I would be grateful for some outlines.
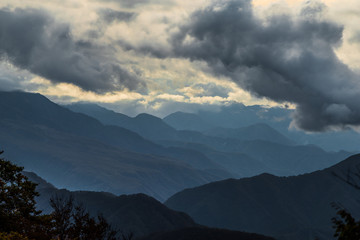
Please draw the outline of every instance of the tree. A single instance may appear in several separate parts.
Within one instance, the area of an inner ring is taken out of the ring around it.
[[[16,232],[12,232],[8,233],[0,232],[0,240],[30,240],[25,236]]]
[[[54,210],[51,214],[54,225],[54,235],[60,240],[70,239],[87,240],[117,240],[116,236],[118,235],[118,231],[114,230],[111,226],[101,214],[96,217],[91,217],[82,204],[74,204],[74,199],[71,195],[67,199],[62,197],[56,196],[50,199],[51,206]]]
[[[337,237],[338,240],[356,240],[360,239],[360,220],[356,221],[349,211],[339,205],[340,204],[333,203],[333,207],[337,210],[337,217],[332,218],[333,226],[335,230],[334,237]],[[354,188],[360,191],[360,186],[359,182],[360,178],[360,170],[358,167],[354,169],[348,169],[345,178],[335,173],[333,175]]]
[[[46,240],[50,239],[67,240],[71,239],[82,240],[117,240],[115,239],[131,240],[133,235],[131,234],[117,238],[118,231],[114,230],[101,214],[96,217],[92,217],[81,204],[75,204],[72,196],[67,199],[59,197],[51,198],[50,203],[53,208],[53,212],[49,215],[41,215],[41,211],[37,211],[35,197],[40,195],[36,191],[37,184],[30,181],[22,173],[23,168],[19,167],[0,157],[0,240]],[[0,151],[0,156],[3,152],[4,151]]]
[[[339,208],[337,213],[338,217],[335,217],[331,220],[334,224],[335,232],[334,237],[338,237],[338,240],[355,240],[360,239],[360,221],[356,221],[349,212],[342,208]]]
[[[19,167],[0,157],[0,228],[0,232],[17,232],[21,234],[31,235],[34,234],[39,235],[39,230],[44,228],[38,224],[46,218],[39,216],[41,212],[36,210],[35,201],[35,197],[39,195],[36,191],[36,184],[29,181],[27,177],[22,174],[23,167]],[[0,155],[4,152],[0,151]]]

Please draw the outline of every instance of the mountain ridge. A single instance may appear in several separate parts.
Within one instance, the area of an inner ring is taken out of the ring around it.
[[[170,208],[188,213],[196,222],[207,226],[224,228],[243,231],[254,232],[274,237],[278,239],[313,239],[317,237],[321,239],[328,239],[332,237],[333,233],[331,218],[335,216],[336,211],[331,205],[333,201],[339,203],[353,213],[355,218],[360,217],[360,191],[354,188],[346,182],[350,170],[351,176],[359,185],[360,181],[352,171],[360,171],[360,154],[356,154],[331,167],[302,175],[286,177],[279,177],[269,174],[262,174],[254,177],[239,179],[231,179],[214,182],[198,187],[184,190],[170,197],[165,203]]]
[[[36,190],[41,194],[36,199],[38,209],[43,211],[44,214],[49,214],[52,210],[50,203],[50,198],[55,197],[67,199],[71,196],[76,204],[81,204],[94,216],[101,213],[113,227],[120,230],[125,233],[130,232],[134,233],[134,236],[139,237],[152,233],[162,231],[167,231],[185,228],[186,227],[194,227],[199,226],[189,216],[183,213],[172,210],[168,208],[155,199],[147,195],[143,194],[123,195],[117,196],[113,194],[105,192],[75,191],[69,191],[65,189],[58,189],[37,175],[31,172],[24,172],[24,175],[28,177],[30,181],[34,182],[38,184]]]
[[[38,173],[57,185],[71,189],[100,190],[112,191],[117,194],[143,192],[162,200],[189,184],[193,186],[214,180],[224,178],[232,175],[219,168],[204,156],[183,149],[179,149],[175,152],[154,143],[129,130],[114,126],[105,126],[95,119],[83,114],[75,113],[56,104],[39,94],[16,92],[0,92],[0,106],[4,114],[0,114],[0,146],[10,158],[27,169]],[[192,157],[200,160],[196,163],[201,169],[191,166]],[[207,173],[206,167],[211,168]],[[113,176],[116,180],[109,178]]]
[[[140,114],[136,117],[128,119],[132,126],[127,126],[122,122],[123,114],[120,114],[120,120],[116,121],[117,117],[116,113],[103,107],[78,104],[74,104],[78,111],[96,117],[88,108],[101,109],[101,112],[112,114],[111,118],[98,118],[101,122],[116,124],[134,131],[146,138],[166,147],[174,147],[193,150],[201,154],[236,177],[245,177],[257,174],[263,171],[285,176],[307,172],[309,172],[327,167],[344,158],[351,154],[346,152],[328,153],[318,148],[311,146],[307,146],[295,145],[293,141],[288,138],[266,124],[259,123],[244,127],[235,129],[215,128],[204,132],[200,132],[187,130],[176,130],[170,127],[159,118],[146,114]],[[242,105],[240,109],[245,110],[255,116],[261,107],[255,107],[249,108]],[[199,144],[211,148],[210,152],[194,146]],[[150,119],[141,123],[136,119]],[[194,163],[198,161],[194,157],[190,162]],[[294,160],[292,152],[296,152]],[[259,169],[253,169],[256,165]],[[220,167],[213,166],[213,169]],[[195,166],[200,167],[197,163]]]

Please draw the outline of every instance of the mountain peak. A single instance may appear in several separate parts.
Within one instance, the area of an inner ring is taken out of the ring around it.
[[[156,121],[154,120],[158,121],[162,121],[162,119],[150,114],[146,113],[141,113],[139,114],[134,118],[137,119],[151,120]]]

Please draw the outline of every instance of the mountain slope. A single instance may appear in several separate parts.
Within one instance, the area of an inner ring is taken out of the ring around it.
[[[197,114],[180,112],[175,112],[163,118],[163,121],[174,128],[178,130],[184,130],[203,131],[208,130],[214,128],[214,126],[204,120],[199,116]]]
[[[232,128],[238,128],[247,126],[258,123],[276,123],[283,124],[283,122],[289,123],[289,110],[280,108],[265,108],[261,106],[246,106],[240,103],[235,103],[225,106],[221,106],[218,111],[211,111],[201,110],[195,113],[190,113],[178,112],[168,115],[164,119],[169,125],[177,129],[186,130],[204,131],[215,127]],[[188,125],[182,124],[184,120]]]
[[[64,199],[68,198],[70,195],[74,197],[74,201],[80,203],[92,214],[96,215],[100,213],[115,227],[124,232],[132,232],[137,237],[160,231],[167,231],[189,227],[194,227],[198,225],[187,215],[183,213],[177,212],[168,208],[156,200],[144,194],[126,195],[116,196],[112,194],[104,192],[96,192],[78,191],[72,192],[63,189],[59,190],[33,173],[29,172],[24,173],[32,181],[38,183],[37,190],[41,195],[36,198],[37,204],[37,208],[44,211],[44,213],[50,213],[52,209],[49,204],[50,198],[56,196],[60,197]]]
[[[266,172],[273,172],[273,169],[270,168],[265,164],[255,158],[249,156],[243,153],[235,152],[227,152],[221,151],[203,144],[197,143],[182,142],[166,141],[159,141],[159,143],[165,146],[175,146],[189,149],[193,149],[197,151],[202,153],[214,162],[220,165],[225,169],[230,172],[236,177],[240,178],[245,177],[249,177],[257,175]]]
[[[163,157],[152,155],[147,155],[121,150],[92,139],[84,138],[40,127],[22,126],[16,125],[16,129],[9,125],[0,124],[0,147],[6,150],[5,154],[7,158],[11,159],[18,164],[24,166],[27,170],[35,172],[52,182],[57,186],[74,190],[80,189],[98,191],[108,191],[117,194],[146,193],[161,200],[186,187],[199,185],[217,179],[213,175],[193,168],[180,162]]]
[[[295,146],[294,142],[266,124],[255,124],[245,127],[233,129],[225,128],[213,128],[202,133],[194,131],[184,130],[178,131],[170,127],[160,119],[147,114],[141,114],[134,118],[127,118],[124,122],[124,115],[90,104],[77,104],[69,106],[84,113],[96,115],[100,119],[128,128],[147,138],[156,141],[162,145],[169,147],[175,147],[166,152],[166,156],[186,160],[186,162],[194,167],[205,170],[204,165],[209,169],[222,169],[228,171],[235,177],[253,176],[260,173],[266,172],[274,174],[287,176],[310,172],[328,167],[351,155],[350,153],[344,152],[330,153],[314,146]],[[258,106],[248,107],[241,105],[235,105],[221,110],[230,116],[243,117],[243,120],[254,120],[255,116],[259,120],[259,112],[262,108]],[[169,116],[170,119],[176,119],[180,114],[179,124],[183,119],[190,119],[197,122],[201,125],[203,122],[202,118],[193,119],[194,114],[185,114],[179,112]],[[267,110],[266,114],[273,117],[283,114],[282,109]],[[215,174],[220,177],[226,176],[218,170]],[[187,152],[190,147],[193,151],[191,154]],[[95,110],[102,114],[93,114]],[[204,145],[204,148],[196,148],[200,145]],[[215,117],[215,113],[209,113],[213,117]],[[207,150],[203,151],[205,148],[213,150]],[[110,118],[106,117],[111,114]],[[183,152],[182,156],[179,152]],[[165,154],[163,150],[162,155]]]
[[[353,213],[356,218],[360,217],[360,191],[347,184],[343,179],[350,179],[360,185],[360,179],[356,176],[360,171],[360,155],[355,155],[328,169],[294,177],[278,177],[268,174],[264,174],[254,177],[237,180],[231,179],[212,183],[199,187],[185,190],[176,194],[166,201],[166,205],[173,209],[186,212],[198,223],[213,227],[217,227],[259,233],[276,237],[278,239],[313,239],[317,237],[321,239],[331,239],[333,232],[331,225],[331,218],[335,216],[336,210],[330,206],[332,202],[339,203]]]
[[[229,139],[214,137],[207,137],[199,133],[197,136],[192,133],[188,136],[189,142],[175,141],[158,141],[164,146],[168,146],[183,147],[193,149],[204,154],[214,162],[219,164],[227,170],[240,177],[247,176],[255,176],[249,174],[257,174],[265,172],[280,176],[287,176],[307,173],[326,168],[339,162],[343,159],[351,155],[351,153],[343,151],[337,152],[327,152],[313,145],[284,145],[266,141],[259,140],[253,141],[243,141],[236,139]],[[181,131],[183,135],[187,135],[188,131]]]
[[[45,177],[56,185],[74,190],[78,189],[91,190],[104,190],[118,194],[143,192],[162,200],[183,188],[203,184],[214,180],[223,179],[231,175],[202,155],[191,150],[165,148],[143,138],[137,134],[126,129],[114,126],[105,126],[96,120],[88,116],[70,111],[53,103],[41,95],[18,92],[0,92],[0,107],[2,111],[0,118],[0,148],[6,150],[6,155],[17,163]],[[193,163],[192,159],[199,160]]]
[[[225,138],[233,138],[246,141],[257,140],[262,140],[281,144],[288,145],[293,145],[294,142],[266,124],[262,123],[258,123],[245,127],[233,129],[234,128],[222,128],[220,127],[211,129],[203,132],[205,135],[214,136]]]
[[[117,113],[94,104],[76,103],[78,104],[67,105],[66,107],[76,112],[80,112],[96,118],[104,124],[110,124],[114,126],[103,126],[107,129],[116,132],[120,129],[133,131],[146,138],[151,140],[166,139],[178,139],[178,132],[163,122],[160,118],[147,114],[140,114],[134,118],[131,118],[123,114]],[[197,169],[208,170],[220,179],[222,179],[233,176],[220,165],[215,163],[203,154],[194,150],[173,147],[169,148],[164,148],[144,139],[140,141],[145,143],[139,146],[139,140],[135,143],[128,141],[129,137],[122,139],[127,143],[126,148],[133,151],[149,154],[154,154],[166,156],[188,164]],[[114,140],[110,139],[110,141],[103,137],[101,140],[111,144],[119,141],[118,139]],[[118,133],[116,135],[122,135],[124,134]],[[114,135],[114,133],[106,135]]]
[[[290,127],[292,119],[291,116],[294,110],[293,109],[279,108],[268,108],[260,106],[245,106],[241,104],[232,104],[228,106],[222,106],[217,112],[203,110],[191,114],[179,112],[175,114],[171,114],[163,119],[163,120],[176,129],[180,126],[179,130],[188,130],[203,131],[218,127],[223,128],[232,128],[234,129],[244,127],[258,123],[265,123],[299,144],[314,144],[328,151],[337,151],[344,150],[354,152],[360,151],[360,134],[353,130],[335,131],[309,134],[299,130]],[[187,118],[190,124],[182,124]],[[201,126],[213,126],[204,128]],[[168,117],[172,120],[167,122]]]
[[[176,134],[176,130],[168,125],[159,118],[148,114],[140,114],[133,118],[127,116],[123,114],[112,111],[94,104],[79,103],[75,103],[70,105],[66,105],[65,107],[75,112],[82,113],[95,118],[105,125],[112,125],[122,127],[137,133],[145,138],[157,140],[160,139],[171,139],[175,138]]]
[[[273,238],[264,236],[257,234],[251,233],[247,233],[236,231],[232,231],[228,230],[211,228],[199,227],[191,227],[193,228],[188,228],[171,231],[167,232],[155,233],[140,239],[141,240],[200,240],[257,240],[274,240]]]
[[[81,203],[91,214],[96,215],[100,213],[107,219],[110,224],[125,233],[133,232],[136,239],[151,240],[171,239],[192,240],[194,239],[199,240],[203,239],[210,240],[234,239],[239,240],[271,240],[272,238],[263,236],[258,234],[209,228],[198,225],[187,214],[172,210],[149,196],[142,194],[116,196],[112,194],[104,192],[97,192],[77,191],[73,192],[63,189],[59,190],[32,172],[23,172],[32,181],[38,184],[36,189],[41,195],[36,198],[37,208],[45,213],[50,213],[52,209],[49,204],[50,197],[59,197],[66,200],[71,195],[74,199],[75,203]]]

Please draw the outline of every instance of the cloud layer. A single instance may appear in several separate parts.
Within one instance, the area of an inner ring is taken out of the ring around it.
[[[290,103],[295,107],[293,126],[310,131],[320,131],[358,126],[360,122],[360,108],[356,105],[360,95],[359,76],[356,72],[360,68],[359,39],[360,28],[354,19],[359,19],[359,1],[351,0],[346,4],[330,0],[323,0],[329,7],[312,0],[300,9],[300,1],[286,0],[265,1],[261,0],[198,0],[193,2],[177,0],[77,0],[52,1],[30,0],[19,1],[5,0],[0,3],[0,89],[21,89],[40,92],[51,98],[96,101],[118,104],[132,100],[137,102],[136,109],[156,111],[184,110],[187,106],[200,105],[217,107],[234,101],[246,104],[284,105]],[[287,9],[285,2],[292,5]]]
[[[187,58],[191,60],[205,61],[210,67],[215,76],[228,76],[243,88],[260,97],[265,97],[278,102],[290,102],[297,105],[293,122],[296,126],[309,131],[321,131],[336,127],[344,128],[348,126],[360,124],[360,108],[356,100],[360,97],[359,76],[340,61],[335,53],[336,47],[340,45],[342,40],[343,27],[322,17],[323,5],[319,4],[312,4],[305,7],[298,16],[294,17],[287,15],[273,15],[264,21],[254,15],[251,0],[241,1],[217,1],[210,6],[194,12],[188,22],[179,27],[179,31],[171,37],[171,42],[174,56]]]
[[[102,92],[120,90],[125,88],[133,90],[146,85],[136,74],[131,73],[118,64],[118,62],[111,52],[113,49],[95,44],[87,41],[75,40],[72,35],[69,25],[56,23],[47,13],[41,10],[31,9],[16,9],[12,11],[5,9],[0,9],[0,55],[2,59],[10,62],[19,68],[24,69],[48,79],[55,83],[71,83],[80,87],[85,90],[97,92]],[[112,17],[119,17],[115,12]]]

